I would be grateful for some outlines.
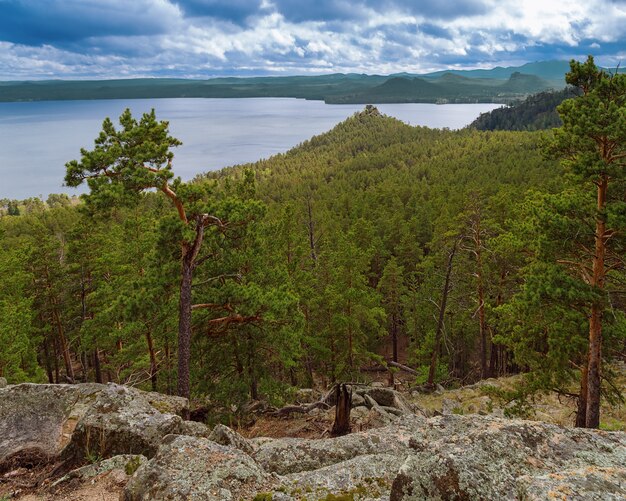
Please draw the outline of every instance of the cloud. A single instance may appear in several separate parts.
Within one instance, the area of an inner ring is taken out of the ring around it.
[[[210,17],[229,21],[241,25],[248,17],[258,14],[263,8],[262,0],[179,0],[176,3],[187,17]]]
[[[60,44],[96,37],[115,35],[119,36],[154,35],[168,31],[172,21],[180,18],[180,10],[166,0],[134,0],[130,2],[123,0],[110,0],[103,2],[96,0],[49,0],[44,2],[37,0],[0,0],[0,37],[4,41],[29,45]]]
[[[68,78],[136,76],[187,76],[200,78],[219,75],[297,73],[360,72],[374,73],[421,72],[459,66],[474,67],[515,64],[536,60],[579,58],[593,52],[601,64],[615,64],[623,57],[626,44],[626,0],[573,0],[566,3],[541,0],[454,0],[443,2],[416,0],[319,0],[315,2],[298,2],[291,0],[91,0],[0,0],[0,79],[37,78]]]

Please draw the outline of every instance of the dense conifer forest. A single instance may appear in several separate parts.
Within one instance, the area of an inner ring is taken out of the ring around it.
[[[561,105],[565,126],[559,132],[444,130],[413,127],[381,114],[371,105],[327,132],[271,159],[203,175],[188,184],[173,178],[177,162],[158,143],[138,141],[137,127],[159,128],[154,114],[136,122],[129,114],[121,119],[138,164],[154,161],[157,166],[140,172],[114,141],[115,124],[107,122],[93,152],[83,151],[81,161],[68,164],[67,184],[89,183],[90,193],[80,201],[59,194],[44,200],[3,201],[0,235],[0,374],[12,383],[24,381],[50,382],[113,381],[167,393],[181,393],[179,342],[184,334],[181,274],[190,263],[189,314],[188,392],[195,401],[209,402],[215,413],[236,413],[252,398],[281,404],[294,388],[365,379],[364,369],[398,362],[417,370],[416,384],[441,384],[452,387],[513,373],[526,373],[525,384],[507,398],[521,402],[536,390],[552,390],[579,403],[578,425],[598,426],[585,410],[588,385],[601,385],[604,398],[616,398],[607,364],[600,383],[596,364],[626,355],[624,241],[625,215],[625,79],[615,78],[609,83],[587,63],[575,67],[569,82],[584,94]],[[590,346],[590,315],[602,319],[601,353]],[[582,123],[606,124],[607,117],[622,117],[587,136]],[[604,258],[601,277],[597,260],[599,244]],[[590,353],[602,358],[589,365]],[[605,205],[598,205],[600,187]],[[597,154],[597,143],[607,147]]]
[[[576,92],[572,87],[557,91],[546,91],[528,97],[522,101],[511,105],[501,107],[480,115],[470,126],[479,130],[526,130],[530,131],[548,129],[561,126],[562,122],[557,111],[557,106],[567,99],[574,97]]]

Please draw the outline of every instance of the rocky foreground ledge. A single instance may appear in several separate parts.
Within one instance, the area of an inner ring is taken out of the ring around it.
[[[387,426],[332,439],[246,439],[221,424],[211,430],[199,423],[187,422],[180,417],[187,409],[187,400],[110,384],[48,385],[23,384],[0,389],[0,483],[11,470],[44,461],[68,465],[92,463],[56,479],[57,486],[70,479],[99,475],[108,470],[121,470],[126,483],[121,499],[128,500],[299,500],[411,500],[434,499],[482,500],[501,499],[540,500],[548,499],[613,500],[626,499],[626,433],[563,428],[545,423],[478,416],[446,415],[426,418],[405,412]]]

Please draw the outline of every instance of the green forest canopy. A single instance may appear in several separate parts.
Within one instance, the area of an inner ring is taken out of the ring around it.
[[[406,125],[369,107],[324,134],[315,137],[288,152],[260,162],[199,176],[192,184],[210,200],[211,213],[232,224],[229,232],[212,231],[206,235],[203,250],[209,257],[198,264],[193,281],[193,302],[202,306],[193,311],[191,350],[191,397],[207,395],[216,406],[240,406],[252,397],[281,402],[290,388],[359,377],[361,367],[393,360],[393,339],[401,340],[400,360],[421,372],[417,382],[425,382],[431,362],[447,264],[452,246],[459,245],[452,264],[442,340],[436,366],[436,380],[452,387],[485,377],[527,372],[527,384],[516,396],[539,388],[574,394],[586,355],[588,305],[598,297],[567,262],[589,238],[577,230],[593,223],[595,194],[583,189],[557,162],[542,155],[541,133],[436,130]],[[127,197],[112,207],[93,196],[79,205],[62,196],[19,203],[7,201],[0,222],[0,327],[0,375],[12,382],[114,381],[170,393],[176,389],[176,342],[181,232],[185,231],[163,194],[148,192]],[[624,355],[624,269],[615,265],[604,293],[612,314],[605,316],[603,356],[606,360]],[[610,186],[614,196],[625,193],[621,180]],[[619,252],[622,239],[613,238]],[[245,212],[252,202],[254,215]]]

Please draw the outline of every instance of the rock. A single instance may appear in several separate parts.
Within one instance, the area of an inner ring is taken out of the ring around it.
[[[208,438],[211,433],[211,429],[206,425],[202,423],[194,421],[183,421],[181,434],[192,436]]]
[[[162,412],[154,406],[154,394],[144,394],[137,390],[120,385],[108,384],[97,393],[94,401],[77,424],[71,439],[71,443],[63,452],[64,457],[81,458],[88,455],[96,455],[104,458],[119,454],[142,454],[148,457],[153,457],[165,435],[183,433],[183,421],[180,416]],[[168,408],[169,399],[166,399],[161,408]]]
[[[364,397],[360,395],[357,393],[353,393],[352,398],[352,408],[355,408],[361,406],[365,406],[366,404]]]
[[[69,442],[77,422],[84,414],[100,389],[99,385],[49,385],[21,384],[8,387],[0,390],[0,472],[3,464],[28,462],[30,457],[39,457],[43,460],[48,460],[60,454]]]
[[[0,389],[0,471],[6,465],[32,462],[33,457],[39,462],[52,459],[62,454],[64,458],[80,459],[86,455],[104,457],[120,454],[131,454],[140,453],[149,456],[154,454],[162,437],[174,430],[181,431],[182,419],[174,414],[165,414],[159,409],[181,411],[187,407],[186,399],[150,393],[117,385],[86,384],[64,385],[19,384]]]
[[[398,409],[403,413],[413,413],[413,410],[402,394],[399,392],[389,388],[371,387],[373,388],[361,388],[356,391],[356,395],[362,396],[369,408],[373,406],[371,400],[384,407],[392,407]]]
[[[337,438],[319,439],[315,440],[295,438],[287,438],[277,439],[258,444],[253,457],[266,471],[284,475],[315,470],[346,461],[362,455],[373,455],[383,453],[397,455],[404,458],[409,451],[409,435],[400,423],[398,426],[391,426],[345,435]],[[416,423],[422,420],[416,416],[412,416],[411,422]]]
[[[445,415],[446,414],[458,414],[462,413],[462,406],[460,400],[444,398],[442,400],[442,406],[441,413]]]
[[[143,464],[148,461],[146,457],[142,455],[119,455],[73,470],[52,484],[53,487],[69,480],[77,478],[81,480],[89,479],[111,470],[116,469],[124,471],[126,475],[131,475]]]
[[[305,388],[296,390],[295,399],[296,403],[302,404],[306,404],[315,402],[319,400],[321,396],[319,392],[310,388]]]
[[[155,457],[140,467],[126,486],[123,497],[124,501],[197,499],[221,501],[245,499],[252,499],[256,493],[268,490],[277,480],[267,473],[249,456],[237,449],[221,445],[207,439],[178,435],[170,435],[165,438]]]
[[[279,490],[274,492],[272,499],[281,499],[274,496],[280,491],[288,495],[284,499],[301,499],[314,501],[330,499],[344,499],[339,496],[343,493],[359,493],[359,498],[346,497],[345,499],[369,499],[376,500],[385,499],[389,492],[391,485],[402,462],[398,456],[387,454],[376,454],[359,456],[340,463],[315,470],[286,475],[280,479]]]
[[[522,476],[517,479],[517,497],[526,501],[542,501],[546,499],[559,499],[597,501],[616,501],[626,499],[626,468],[606,468],[588,467],[582,469],[552,473],[539,476]]]
[[[221,424],[217,424],[209,435],[208,439],[222,445],[229,446],[239,449],[247,454],[251,454],[254,450],[251,444],[246,439],[236,432],[228,427]]]
[[[0,377],[0,389],[6,388],[8,384],[7,379],[3,377]]]
[[[569,429],[537,422],[504,420],[488,417],[445,415],[427,420],[429,425],[414,432],[415,452],[408,455],[393,484],[390,497],[391,501],[426,499],[515,499],[518,478],[527,475],[534,477],[550,473],[589,466],[605,468],[622,468],[626,461],[626,435],[622,433],[610,433],[578,429]],[[601,488],[587,485],[588,493],[602,493]]]
[[[360,407],[353,408],[351,411],[351,418],[356,420],[358,421],[364,418],[369,414],[369,410],[364,406],[358,406]]]

